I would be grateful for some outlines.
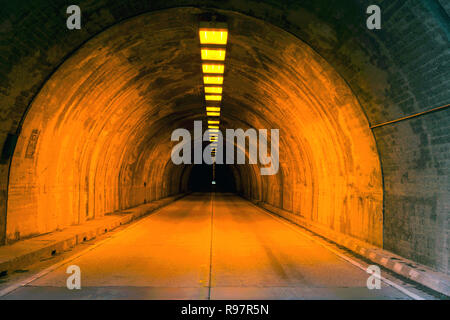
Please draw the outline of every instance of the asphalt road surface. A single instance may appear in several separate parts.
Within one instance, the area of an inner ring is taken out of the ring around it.
[[[369,290],[366,285],[369,274],[318,243],[302,229],[271,215],[238,196],[230,194],[192,194],[159,210],[105,239],[81,253],[78,257],[68,259],[57,267],[33,277],[3,297],[3,299],[411,299],[397,289],[384,283],[380,290]],[[81,271],[81,290],[69,290],[65,284],[69,275],[65,272],[69,265],[78,265]]]

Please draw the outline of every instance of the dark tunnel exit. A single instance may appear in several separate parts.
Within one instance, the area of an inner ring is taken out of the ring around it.
[[[189,191],[196,192],[209,192],[213,191],[220,192],[229,192],[236,193],[236,182],[234,178],[233,172],[230,165],[222,164],[215,164],[215,176],[213,179],[213,169],[212,165],[201,164],[199,165],[194,165],[190,174],[188,182],[188,187]],[[212,181],[215,181],[215,184],[212,184]]]

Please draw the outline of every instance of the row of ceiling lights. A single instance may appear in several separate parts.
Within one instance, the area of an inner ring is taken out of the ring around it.
[[[215,158],[220,121],[220,116],[223,87],[223,79],[225,64],[226,48],[228,33],[226,24],[222,23],[204,23],[200,25],[199,34],[201,48],[201,52],[203,79],[205,96],[206,110],[208,125],[209,137],[213,147],[211,153],[213,159]]]

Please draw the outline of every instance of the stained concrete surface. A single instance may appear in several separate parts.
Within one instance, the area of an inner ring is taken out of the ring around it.
[[[7,299],[246,299],[408,299],[408,297],[396,289],[383,284],[381,290],[367,290],[366,285],[368,274],[314,242],[298,229],[291,228],[243,199],[231,194],[193,194],[166,207],[118,233],[109,240],[62,266],[3,297]],[[67,290],[66,285],[66,267],[73,263],[81,268],[81,290]]]

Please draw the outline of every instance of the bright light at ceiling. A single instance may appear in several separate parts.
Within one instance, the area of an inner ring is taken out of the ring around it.
[[[221,101],[222,97],[221,95],[205,95],[205,100],[210,101]]]
[[[223,84],[223,76],[203,76],[204,84]]]
[[[210,102],[220,102],[222,99],[222,91],[224,68],[224,64],[226,53],[226,46],[228,38],[228,32],[226,23],[206,22],[200,22],[199,35],[201,47],[201,53],[203,77],[205,97],[205,101]],[[215,124],[215,126],[209,126],[211,138],[211,141],[216,141],[219,127],[219,119],[215,118],[215,120],[208,120],[209,125]],[[220,117],[220,106],[214,107],[206,107],[207,115],[208,117]]]
[[[222,64],[202,64],[202,67],[203,73],[222,74],[224,73],[224,65]]]
[[[211,86],[209,87],[205,87],[205,93],[212,94],[221,94],[222,92],[222,87],[215,87]]]
[[[226,51],[225,49],[213,48],[202,48],[201,51],[201,58],[202,60],[219,61],[224,61],[225,59],[225,55]]]
[[[216,29],[200,28],[199,33],[200,39],[200,43],[203,44],[212,44],[225,45],[227,42],[228,35],[228,31],[225,29]]]

